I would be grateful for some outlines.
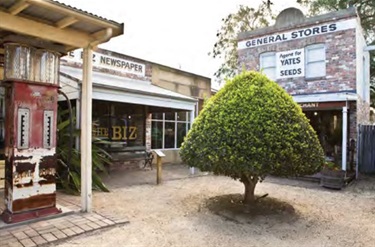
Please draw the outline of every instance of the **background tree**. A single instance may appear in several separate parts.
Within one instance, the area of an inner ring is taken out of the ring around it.
[[[239,33],[256,29],[263,27],[268,26],[270,21],[273,17],[271,9],[271,2],[267,1],[264,1],[256,8],[240,5],[239,9],[235,14],[230,14],[225,18],[222,19],[222,26],[217,32],[217,41],[209,55],[215,58],[223,59],[223,62],[220,67],[215,73],[215,77],[219,80],[222,80],[227,77],[231,78],[236,74],[238,67],[237,41],[237,37]]]
[[[197,118],[182,145],[180,151],[181,159],[190,166],[197,167],[203,171],[211,171],[215,174],[228,176],[243,183],[245,187],[244,202],[250,204],[255,201],[254,190],[257,182],[263,180],[267,174],[282,176],[300,176],[317,172],[323,164],[324,160],[323,152],[316,134],[301,109],[285,91],[276,83],[270,80],[264,75],[254,72],[244,72],[228,82],[216,95],[209,99],[203,110]]]

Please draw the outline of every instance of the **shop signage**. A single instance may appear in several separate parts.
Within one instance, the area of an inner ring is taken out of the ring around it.
[[[95,52],[93,52],[93,66],[98,68],[102,68],[114,70],[122,72],[127,73],[143,76],[145,76],[145,64],[143,64],[128,60],[110,56]],[[68,62],[73,62],[82,63],[83,54],[82,50],[74,50],[76,51],[69,52],[67,56],[60,58]]]
[[[317,108],[319,107],[319,103],[317,102],[315,103],[302,103],[300,104],[301,108],[305,109],[308,108]]]
[[[327,24],[322,24],[310,27],[298,29],[298,30],[291,31],[264,36],[259,37],[254,39],[243,40],[238,42],[238,50],[257,47],[263,45],[267,45],[304,38],[324,34],[345,30],[355,28],[357,24],[355,19],[350,19]]]
[[[294,77],[304,76],[304,49],[298,49],[296,50],[291,50],[287,51],[279,52],[276,53],[276,71],[277,79],[289,78]]]
[[[342,109],[342,107],[346,106],[346,102],[344,101],[340,101],[336,102],[315,102],[303,103],[299,103],[299,104],[303,110],[319,108],[317,109]]]
[[[137,139],[137,127],[135,126],[112,126],[111,129],[111,140],[133,140]],[[104,137],[108,138],[110,133],[109,132],[109,128],[105,127],[95,127],[94,125],[93,132],[93,136],[96,137]]]

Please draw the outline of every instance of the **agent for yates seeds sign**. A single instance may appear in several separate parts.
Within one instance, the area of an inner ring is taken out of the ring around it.
[[[280,52],[276,53],[276,71],[277,79],[296,77],[304,76],[304,49],[298,49],[296,50],[292,50]]]

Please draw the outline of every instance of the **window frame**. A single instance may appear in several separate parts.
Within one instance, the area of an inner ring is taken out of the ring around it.
[[[259,55],[259,59],[260,71],[267,69],[273,69],[274,71],[274,77],[272,78],[268,75],[265,72],[264,74],[272,80],[276,80],[276,69],[277,65],[276,60],[276,52],[274,51],[270,51],[268,52],[264,52]],[[263,64],[265,56],[266,57],[273,57],[273,65],[271,66],[264,67]]]
[[[305,47],[305,78],[308,79],[322,78],[326,77],[327,70],[326,69],[326,46],[324,43],[320,43],[318,44],[314,44],[306,46]],[[317,64],[318,63],[324,63],[324,74],[314,75],[310,76],[309,74],[310,70],[309,69],[309,65],[313,64]],[[319,49],[323,49],[324,51],[324,56],[322,59],[311,61],[309,61],[309,52],[313,51],[311,50],[316,50]]]
[[[166,120],[165,117],[165,113],[162,113],[162,119],[154,119],[152,114],[151,118],[151,122],[162,122],[162,147],[160,148],[156,148],[156,150],[174,150],[178,149],[177,150],[181,147],[177,147],[177,142],[178,144],[177,137],[177,133],[178,123],[185,123],[186,125],[186,135],[191,127],[190,112],[188,111],[185,112],[186,115],[185,120],[178,120],[177,115],[178,117],[178,112],[174,112],[174,120]],[[174,147],[172,148],[165,148],[165,123],[174,123]],[[152,139],[151,141],[151,147],[152,145]],[[155,150],[155,149],[152,148],[152,150]]]

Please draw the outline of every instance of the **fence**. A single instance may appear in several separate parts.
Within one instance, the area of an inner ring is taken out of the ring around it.
[[[375,125],[359,125],[359,128],[357,142],[358,167],[359,172],[364,173],[375,173]]]

